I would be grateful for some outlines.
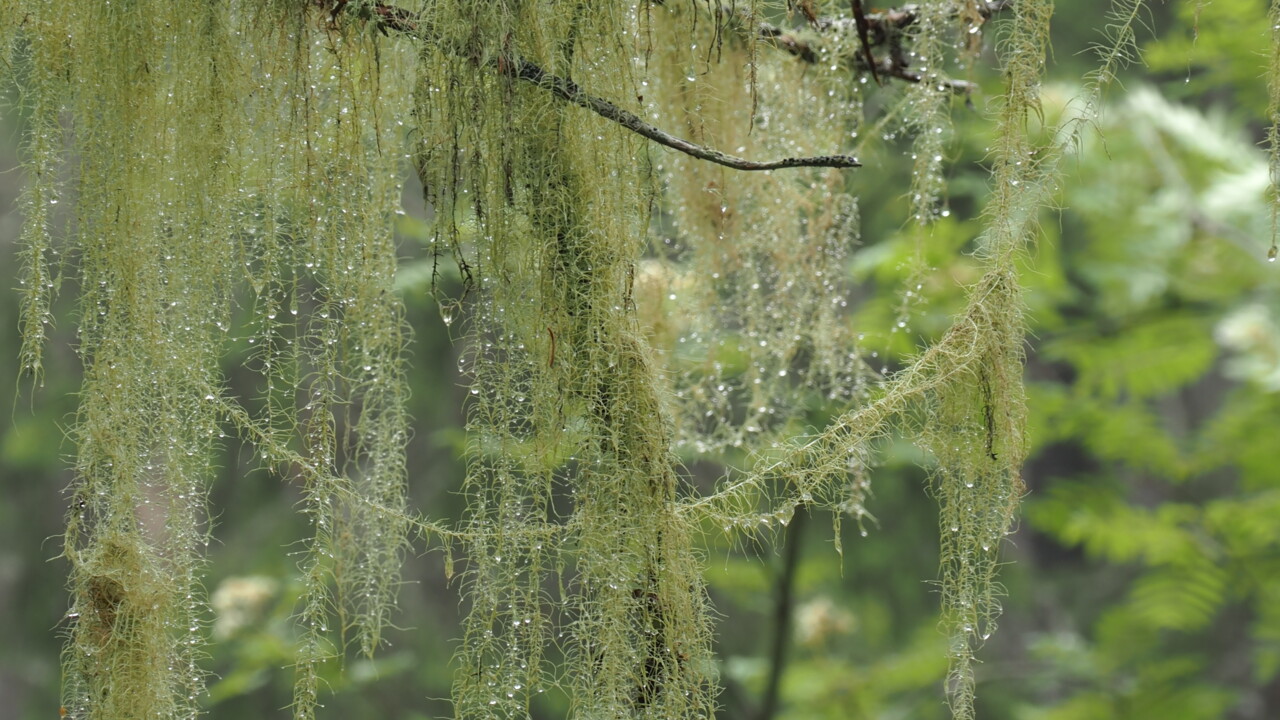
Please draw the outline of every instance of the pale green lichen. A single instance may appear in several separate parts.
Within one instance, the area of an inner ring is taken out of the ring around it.
[[[59,118],[63,96],[68,52],[64,44],[50,41],[48,33],[54,27],[40,27],[40,16],[22,14],[14,0],[0,12],[11,24],[0,30],[0,61],[12,69],[17,62],[23,104],[29,108],[29,129],[23,141],[30,180],[24,187],[20,202],[25,220],[19,254],[22,265],[20,315],[22,346],[19,353],[20,368],[38,385],[42,382],[42,350],[52,320],[51,305],[59,283],[59,274],[55,269],[58,252],[52,236],[53,215],[60,197],[58,177],[60,154],[64,140]],[[19,26],[26,28],[28,39],[19,57],[13,57],[14,38]]]
[[[954,56],[972,63],[977,48],[944,35],[983,24],[973,0],[919,3],[912,36],[924,78],[865,125],[869,87],[846,76],[860,49],[853,32],[826,34],[816,67],[760,51],[763,20],[786,17],[778,3],[638,3],[423,0],[391,8],[370,2],[0,1],[0,44],[32,110],[26,153],[22,366],[38,376],[60,245],[75,250],[81,295],[80,348],[87,374],[75,430],[79,458],[64,553],[71,566],[72,616],[64,658],[66,707],[74,718],[194,717],[201,688],[201,553],[209,532],[204,501],[212,454],[224,430],[236,431],[277,472],[300,485],[314,530],[304,564],[294,715],[316,716],[322,665],[351,647],[372,654],[389,620],[409,530],[467,552],[461,582],[469,608],[457,657],[456,716],[525,718],[543,691],[566,693],[575,718],[707,718],[716,710],[711,618],[696,541],[707,528],[751,535],[785,526],[799,507],[818,506],[864,521],[877,440],[905,430],[936,458],[931,482],[941,510],[943,626],[952,639],[949,696],[955,717],[972,718],[974,652],[994,627],[997,556],[1022,491],[1018,471],[1025,449],[1021,364],[1023,329],[1016,265],[1055,183],[1059,159],[1100,107],[1102,90],[1130,54],[1142,2],[1122,0],[1080,113],[1036,140],[1051,1],[1018,1],[1000,42],[1008,89],[996,109],[992,193],[977,255],[985,270],[949,331],[883,384],[864,365],[844,307],[846,266],[857,240],[858,207],[846,171],[810,167],[750,176],[645,145],[635,134],[558,96],[534,77],[559,77],[701,144],[753,158],[827,154],[903,132],[914,134],[913,214],[927,220],[939,203],[950,92],[940,68]],[[406,142],[434,213],[436,251],[459,263],[465,296],[441,301],[450,315],[468,303],[463,367],[470,380],[467,515],[455,530],[422,520],[405,505],[405,338],[390,223],[397,210]],[[683,482],[678,458],[735,451],[754,451],[753,464],[701,496]],[[261,380],[257,406],[226,396],[217,361],[242,341]],[[77,156],[75,225],[62,229],[53,208],[67,122]],[[798,412],[820,400],[836,418],[811,436]],[[236,303],[253,307],[250,336],[228,337]]]
[[[76,718],[194,717],[203,685],[200,569],[209,531],[205,497],[213,450],[227,420],[259,445],[264,460],[304,482],[316,530],[302,619],[309,628],[299,684],[313,683],[319,650],[351,634],[364,652],[373,652],[389,619],[405,539],[403,446],[407,440],[401,309],[392,289],[396,258],[389,225],[399,202],[401,119],[408,110],[411,53],[382,49],[369,31],[336,32],[304,3],[281,3],[269,8],[222,2],[186,4],[139,0],[124,3],[20,2],[13,15],[20,46],[24,100],[32,110],[25,162],[32,179],[26,195],[23,368],[39,375],[41,342],[56,278],[50,259],[62,244],[74,251],[81,296],[79,351],[86,369],[81,406],[72,435],[79,449],[63,556],[70,562],[72,599],[64,666],[64,707]],[[247,288],[262,313],[256,357],[266,381],[266,413],[255,418],[221,395],[218,362],[235,338],[227,337],[236,296]],[[77,154],[75,225],[55,227],[64,122],[70,124]],[[339,611],[338,640],[323,638],[331,602]],[[300,717],[310,713],[315,699],[303,689],[296,706]],[[292,397],[298,386],[311,394],[300,408]]]
[[[1267,143],[1270,161],[1269,166],[1271,184],[1268,198],[1272,215],[1272,238],[1267,256],[1269,261],[1275,262],[1280,252],[1280,175],[1280,2],[1272,1],[1268,16],[1271,27],[1271,52],[1266,73],[1269,94],[1268,115],[1270,123],[1267,134]]]
[[[740,173],[661,150],[653,158],[663,190],[662,216],[653,231],[653,255],[639,267],[640,312],[673,373],[679,451],[694,454],[714,453],[724,449],[760,447],[804,428],[797,413],[816,398],[838,403],[862,397],[870,380],[846,317],[846,266],[858,237],[858,207],[844,170],[804,169],[768,174]],[[691,42],[655,42],[650,57],[652,72],[644,84],[647,108],[700,142],[751,156],[820,154],[848,146],[860,127],[863,94],[858,86],[795,61],[751,64],[753,25],[739,20],[733,33],[712,52],[706,49],[716,38],[710,30],[695,33]],[[682,5],[654,12],[652,33],[659,38],[681,37],[699,14]],[[845,53],[839,46],[825,50],[832,59]]]
[[[466,490],[469,496],[469,561],[463,578],[470,600],[453,699],[457,717],[525,717],[537,693],[558,688],[571,694],[574,717],[700,717],[714,708],[706,603],[690,536],[673,513],[678,485],[671,449],[672,432],[653,361],[634,316],[633,278],[648,218],[650,188],[635,137],[503,72],[528,61],[562,77],[589,78],[593,92],[616,98],[635,94],[629,66],[634,17],[617,8],[577,2],[508,6],[456,2],[436,6],[435,42],[419,92],[423,139],[417,166],[438,213],[438,235],[465,264],[477,307],[464,365],[472,377],[473,399],[467,418],[472,440]],[[567,659],[563,670],[554,673],[546,653],[553,649]],[[567,491],[573,507],[556,510],[554,499]]]
[[[915,40],[912,44],[914,54],[912,69],[921,79],[908,88],[904,100],[911,107],[905,114],[907,129],[913,140],[911,148],[912,164],[912,180],[909,197],[913,219],[920,224],[928,224],[943,208],[945,185],[943,170],[946,150],[945,146],[950,130],[950,102],[956,91],[950,86],[946,71],[947,51],[957,30],[956,16],[961,12],[951,0],[931,0],[916,4],[917,19],[912,28]]]

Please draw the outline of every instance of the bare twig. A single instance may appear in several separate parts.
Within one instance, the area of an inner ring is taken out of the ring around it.
[[[860,1],[850,3],[854,13],[853,18],[819,18],[810,24],[820,33],[857,33],[861,51],[849,59],[856,72],[869,73],[878,80],[882,77],[891,77],[916,84],[925,80],[920,74],[910,70],[906,56],[900,51],[903,33],[919,20],[919,6],[911,4],[878,12],[862,13]],[[757,26],[760,36],[808,64],[816,64],[822,51],[803,38],[766,23],[761,23]],[[978,3],[977,16],[984,20],[1011,6],[1013,0],[993,0]],[[974,83],[949,79],[937,79],[939,85],[959,93],[968,93],[975,89]],[[876,58],[872,49],[887,44],[891,50],[884,57]]]
[[[866,14],[865,18],[873,46],[883,42],[884,36],[904,29],[916,23],[919,18],[920,8],[917,4],[908,4],[900,7]],[[990,0],[978,3],[978,14],[984,19],[988,19],[993,15],[1011,7],[1014,0]],[[856,23],[846,18],[819,18],[817,25],[819,30],[848,28],[852,23],[856,27]]]
[[[864,10],[861,0],[851,0],[851,9],[864,58],[877,85],[881,82],[879,76],[876,63],[871,46],[869,22]]]
[[[517,56],[500,58],[496,68],[504,75],[536,85],[557,97],[590,111],[654,142],[694,157],[738,170],[755,171],[802,167],[820,167],[843,168],[858,167],[862,164],[854,157],[847,155],[836,155],[805,157],[792,157],[774,161],[754,161],[738,157],[679,138],[646,122],[638,116],[604,99],[586,92],[571,80],[547,72],[538,65]],[[415,35],[419,27],[414,15],[409,11],[388,4],[378,3],[372,7],[379,29]],[[339,0],[332,9],[335,18],[347,3],[343,0]]]
[[[681,139],[647,123],[637,116],[603,99],[584,92],[572,81],[545,72],[542,68],[528,61],[517,60],[510,63],[508,72],[518,78],[542,87],[558,97],[591,111],[655,142],[697,158],[740,170],[753,171],[800,167],[824,167],[843,168],[860,166],[860,162],[852,156],[838,155],[786,158],[781,160],[764,162],[748,160],[734,156]]]

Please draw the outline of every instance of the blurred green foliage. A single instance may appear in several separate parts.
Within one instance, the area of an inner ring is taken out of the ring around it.
[[[1043,314],[1031,363],[1033,423],[1037,454],[1027,469],[1033,493],[1025,507],[1028,525],[1061,547],[1081,552],[1075,563],[1115,584],[1093,608],[1074,608],[1067,642],[1083,672],[1059,677],[1058,696],[1020,713],[1030,719],[1271,717],[1279,707],[1274,599],[1280,584],[1280,533],[1274,529],[1280,476],[1265,447],[1268,427],[1276,427],[1276,297],[1275,267],[1265,261],[1269,216],[1262,200],[1267,181],[1265,161],[1237,117],[1173,104],[1151,89],[1133,88],[1110,109],[1100,138],[1084,149],[1062,195],[1058,263],[1037,262],[1034,275],[1063,278],[1052,313]],[[1213,41],[1202,15],[1201,40]],[[1054,675],[1058,661],[1050,661],[1040,673]]]

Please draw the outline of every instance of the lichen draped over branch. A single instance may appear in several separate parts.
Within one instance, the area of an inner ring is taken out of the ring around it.
[[[743,171],[756,171],[803,167],[824,167],[847,168],[861,166],[855,157],[845,155],[834,155],[803,157],[790,157],[775,161],[752,161],[684,140],[660,129],[614,103],[585,91],[569,78],[554,75],[530,60],[512,52],[508,42],[496,52],[494,65],[499,73],[536,85],[561,99],[589,110],[649,140],[699,159]],[[416,35],[421,42],[432,44],[441,42],[442,38],[431,32],[432,24],[419,22],[414,14],[396,6],[377,4],[372,9],[375,20],[380,28]],[[346,0],[341,0],[333,11],[333,18],[346,6]]]
[[[214,453],[229,431],[251,438],[260,456],[302,491],[315,532],[309,544],[296,714],[307,717],[315,704],[317,664],[349,642],[372,653],[389,618],[405,540],[404,447],[408,434],[405,400],[402,313],[392,286],[396,260],[390,224],[400,200],[402,120],[408,113],[413,56],[362,33],[323,29],[305,3],[176,3],[160,0],[88,4],[68,1],[6,3],[1,12],[6,68],[13,68],[35,118],[28,129],[23,364],[35,374],[60,255],[74,255],[80,298],[78,349],[86,370],[81,405],[73,431],[78,454],[63,553],[71,569],[62,705],[75,718],[195,717],[203,688],[202,559],[210,530],[205,501]],[[247,344],[260,381],[252,411],[226,395],[218,364],[233,346]],[[58,212],[66,128],[74,144],[75,223]],[[253,308],[252,331],[246,339],[229,336],[237,306]]]
[[[1272,30],[1271,39],[1271,54],[1267,68],[1267,74],[1269,97],[1268,114],[1270,122],[1267,134],[1267,144],[1270,158],[1269,167],[1270,186],[1269,191],[1269,204],[1272,214],[1272,238],[1267,256],[1269,261],[1275,262],[1280,254],[1280,1],[1272,0],[1268,16]]]
[[[933,0],[848,20],[825,19],[801,3],[822,47],[778,27],[781,10],[765,2],[636,3],[319,0],[88,3],[69,0],[0,0],[0,60],[18,76],[32,117],[27,133],[21,364],[37,378],[62,253],[76,255],[85,389],[73,436],[79,446],[64,551],[71,570],[63,703],[73,718],[194,717],[201,688],[200,567],[209,532],[204,501],[219,439],[235,433],[301,493],[315,533],[307,542],[294,715],[316,715],[322,662],[352,646],[371,654],[382,641],[409,532],[466,553],[459,583],[469,604],[453,693],[457,718],[526,717],[543,691],[566,693],[575,718],[708,718],[714,713],[717,682],[698,539],[708,530],[752,534],[785,526],[798,508],[830,508],[863,521],[877,439],[905,430],[932,454],[943,541],[940,584],[953,664],[947,692],[956,717],[972,717],[974,652],[995,625],[994,569],[1021,490],[1018,471],[1025,449],[1021,376],[1022,320],[1016,264],[1056,176],[1059,157],[1098,110],[1101,91],[1131,50],[1138,0],[1118,2],[1111,37],[1078,115],[1039,144],[1032,139],[1052,1]],[[1008,87],[999,104],[991,200],[977,254],[985,269],[950,331],[883,382],[864,362],[846,315],[846,268],[857,239],[856,160],[827,154],[892,130],[913,135],[912,216],[927,225],[939,205],[951,90],[969,87],[940,70],[957,55],[971,62],[981,45],[947,39],[960,26],[972,39],[994,12],[1015,5],[1000,47]],[[405,339],[391,232],[407,152],[433,210],[436,252],[456,257],[470,292],[462,362],[470,385],[467,514],[458,524],[428,521],[405,505]],[[678,458],[752,450],[754,463],[699,495],[687,483]],[[218,361],[246,344],[260,380],[255,403],[228,396]],[[867,128],[862,72],[912,82]],[[77,158],[75,223],[68,228],[57,207],[68,126]],[[802,413],[817,397],[840,410],[814,434]],[[239,306],[252,308],[250,336],[229,336]],[[834,60],[835,73],[809,72],[819,58]]]

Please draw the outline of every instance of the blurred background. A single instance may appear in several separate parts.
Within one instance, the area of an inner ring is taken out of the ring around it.
[[[1156,5],[1143,57],[1108,94],[1101,126],[1068,162],[1056,211],[1043,214],[1042,235],[1025,268],[1031,333],[1027,353],[1032,452],[1024,474],[1028,488],[1019,529],[1007,545],[1002,625],[979,655],[977,713],[984,720],[1263,720],[1280,716],[1280,268],[1265,261],[1273,224],[1267,200],[1265,59],[1271,54],[1262,0]],[[707,548],[707,581],[718,612],[723,718],[944,718],[945,637],[937,629],[937,527],[920,453],[892,442],[873,476],[875,525],[844,525],[843,558],[833,551],[829,516],[791,523],[784,543]],[[22,220],[13,208],[24,177],[17,161],[24,121],[13,87],[5,87],[0,135],[0,261],[9,283],[0,302],[0,493],[0,717],[27,720],[58,716],[60,634],[67,605],[60,541],[72,448],[63,435],[75,415],[79,382],[73,280],[63,283],[41,388],[17,375],[16,244]],[[228,445],[211,493],[215,541],[209,552],[209,718],[288,718],[299,542],[307,533],[295,488],[260,470],[243,447]],[[889,371],[947,326],[977,265],[964,251],[978,233],[987,180],[985,107],[1000,88],[997,73],[985,67],[971,108],[956,103],[947,214],[934,224],[925,303],[909,303],[910,332],[895,332],[916,245],[908,223],[909,143],[887,144],[865,157],[859,188],[864,241],[848,270],[861,292],[850,318]],[[458,588],[445,583],[442,557],[419,547],[408,559],[392,643],[376,660],[352,660],[330,675],[327,717],[416,719],[448,716],[453,653],[461,613]],[[401,225],[402,293],[413,328],[411,499],[420,512],[437,519],[460,518],[463,385],[450,332],[432,299],[420,191],[409,186]],[[1059,10],[1045,109],[1050,117],[1066,110],[1090,64],[1107,2],[1081,0]],[[231,394],[253,385],[234,352],[224,359]],[[539,719],[565,716],[563,697],[536,707]],[[703,461],[692,470],[715,478],[720,470]]]

